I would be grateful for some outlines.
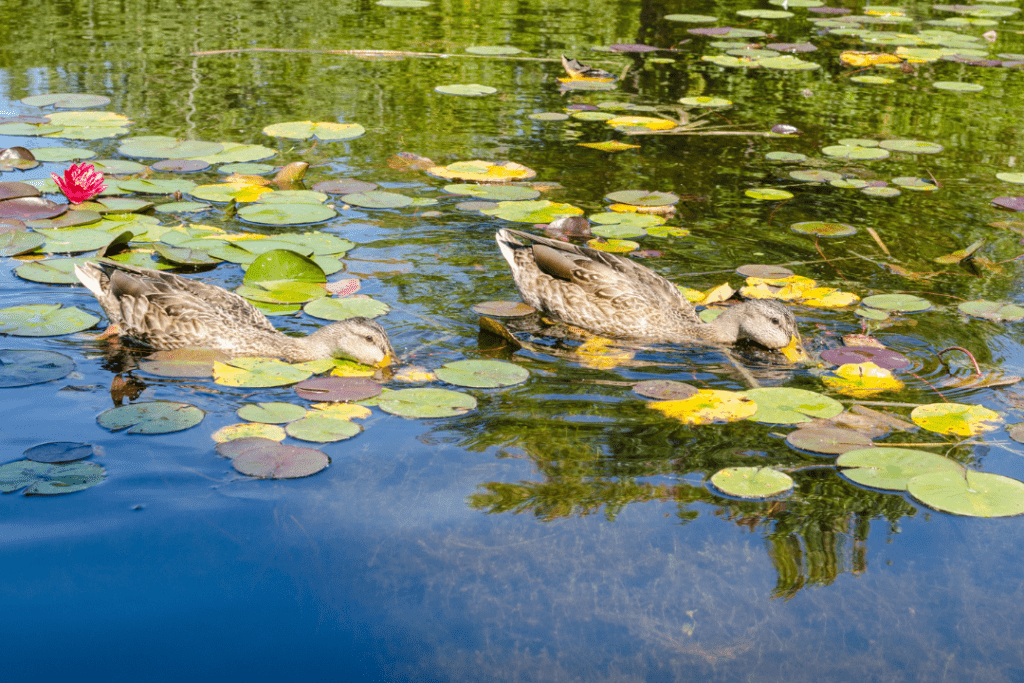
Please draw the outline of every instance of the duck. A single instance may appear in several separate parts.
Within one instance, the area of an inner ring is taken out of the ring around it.
[[[793,362],[807,359],[793,313],[777,300],[751,299],[729,307],[710,323],[703,322],[692,305],[670,281],[650,269],[623,256],[511,229],[499,229],[495,236],[500,251],[510,267],[514,281],[524,301],[538,310],[552,314],[564,322],[605,337],[652,343],[699,343],[729,345],[745,337],[771,350],[777,350]]]
[[[384,329],[377,322],[361,317],[352,318],[330,324],[305,337],[292,337],[276,330],[264,314],[243,297],[220,287],[169,273],[109,261],[89,262],[75,266],[76,276],[95,297],[109,318],[112,328],[132,343],[158,350],[171,350],[186,347],[205,347],[222,351],[232,356],[260,356],[279,357],[292,363],[333,358],[348,359],[367,365],[385,367],[398,360]]]

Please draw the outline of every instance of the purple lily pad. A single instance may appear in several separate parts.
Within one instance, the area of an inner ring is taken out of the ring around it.
[[[152,166],[153,169],[159,171],[181,173],[191,173],[201,171],[209,168],[210,164],[205,161],[185,159],[167,159],[156,162]]]
[[[817,47],[810,43],[773,43],[766,45],[767,49],[775,50],[781,52],[796,53],[817,51]]]
[[[851,13],[851,9],[839,7],[829,7],[823,6],[821,7],[811,7],[807,8],[809,12],[820,14],[833,15],[843,15]]]
[[[31,197],[36,197],[40,196],[40,191],[32,185],[26,183],[14,181],[8,182],[0,182],[0,200],[8,200],[16,198]]]
[[[301,397],[308,400],[323,402],[325,401],[346,402],[364,400],[379,395],[382,391],[381,385],[365,377],[323,377],[310,379],[295,385],[295,391]]]
[[[589,104],[571,104],[566,107],[566,109],[577,111],[596,111],[600,109],[597,106]]]
[[[896,370],[910,366],[910,361],[905,356],[889,349],[866,346],[851,346],[826,350],[821,353],[821,358],[831,363],[838,365],[853,363],[871,362],[885,369]]]
[[[683,400],[698,394],[698,389],[692,385],[672,380],[648,380],[640,382],[633,386],[633,392],[642,396],[659,400]]]
[[[8,218],[25,221],[56,217],[65,213],[69,206],[65,204],[60,204],[35,196],[25,196],[0,202],[0,218]]]
[[[992,203],[999,207],[1015,211],[1024,211],[1024,196],[1010,197],[1012,196],[1007,196],[1003,197],[998,197],[992,200]]]
[[[614,52],[632,52],[639,53],[657,51],[659,48],[654,47],[642,44],[612,44],[608,47]]]
[[[728,34],[732,29],[732,27],[713,27],[709,28],[692,28],[687,30],[687,32],[694,35],[711,36],[716,36]]]
[[[312,186],[313,191],[336,195],[340,195],[367,192],[378,189],[379,185],[375,183],[349,178],[340,178],[342,179],[323,181]]]

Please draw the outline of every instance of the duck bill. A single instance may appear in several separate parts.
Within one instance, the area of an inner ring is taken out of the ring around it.
[[[791,338],[790,342],[785,347],[778,349],[790,362],[802,362],[807,360],[808,356],[802,345],[799,335],[795,334]]]
[[[397,362],[397,358],[392,354],[386,355],[380,360],[374,364],[374,367],[381,368],[385,368]]]

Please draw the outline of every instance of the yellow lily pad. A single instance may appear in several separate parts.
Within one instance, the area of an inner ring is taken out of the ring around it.
[[[274,387],[297,383],[309,378],[313,373],[273,358],[251,357],[243,357],[224,362],[214,362],[213,370],[215,383],[227,386],[242,387]]]
[[[676,122],[665,119],[652,117],[632,116],[623,116],[610,119],[606,121],[607,124],[617,128],[643,128],[654,131],[669,130],[679,126]]]
[[[429,167],[426,171],[429,175],[448,180],[459,180],[479,182],[504,182],[522,180],[528,180],[536,176],[535,171],[515,162],[509,161],[490,162],[481,160],[471,160],[473,161],[457,162],[444,167],[440,166]]]
[[[851,363],[842,365],[834,370],[837,377],[826,376],[822,378],[824,384],[842,394],[860,398],[868,397],[886,391],[898,391],[904,388],[903,382],[893,376],[892,372],[871,362]]]
[[[601,337],[591,337],[586,342],[576,349],[575,354],[582,366],[593,369],[612,369],[626,361],[632,360],[635,354],[631,351],[618,347],[614,341]]]
[[[218,443],[230,441],[234,439],[256,437],[269,439],[280,442],[285,438],[286,433],[283,428],[273,424],[255,423],[250,422],[234,424],[223,427],[212,434],[213,440]]]
[[[938,433],[969,437],[998,429],[1003,420],[998,413],[982,406],[956,403],[937,403],[916,407],[911,413],[911,418],[914,423],[927,430]]]
[[[746,393],[721,390],[701,389],[692,397],[680,400],[651,402],[648,406],[663,413],[667,416],[679,420],[688,425],[700,425],[721,422],[734,422],[753,416],[757,410],[757,403],[747,398]]]

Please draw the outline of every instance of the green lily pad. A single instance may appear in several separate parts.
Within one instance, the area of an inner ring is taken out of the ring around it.
[[[323,285],[318,283],[301,282],[290,280],[280,280],[278,281],[266,281],[250,284],[245,284],[235,289],[235,293],[251,301],[256,302],[276,304],[303,304],[328,295]]]
[[[312,372],[276,359],[253,357],[241,357],[222,362],[214,362],[213,373],[215,383],[227,386],[253,388],[284,386],[300,382],[312,376]]]
[[[55,464],[43,463],[30,460],[22,460],[0,465],[0,492],[7,493],[26,487],[25,495],[57,495],[79,491],[100,483],[106,475],[103,467],[93,462],[75,462],[67,464]]]
[[[1024,514],[1024,483],[1014,479],[995,474],[965,470],[960,472],[952,471],[918,475],[910,479],[907,489],[912,497],[931,508],[958,515],[978,517],[1000,517]]]
[[[1002,181],[1017,184],[1024,184],[1024,173],[1007,173],[997,173],[996,178]]]
[[[25,280],[47,284],[80,284],[73,267],[95,259],[91,257],[79,257],[77,258],[57,258],[34,261],[30,261],[15,268],[15,274]]]
[[[213,378],[213,363],[219,361],[225,361],[230,358],[227,354],[221,351],[205,348],[179,348],[181,349],[156,351],[139,362],[139,368],[142,372],[163,377],[190,378]]]
[[[939,90],[964,93],[977,92],[984,90],[984,86],[979,84],[963,82],[949,81],[940,81],[938,82],[933,82],[932,86]]]
[[[856,83],[869,84],[885,85],[894,84],[895,80],[879,76],[863,75],[858,76],[854,76],[850,78],[851,81]]]
[[[288,204],[266,203],[259,203],[244,206],[238,209],[237,216],[241,219],[254,224],[283,226],[306,225],[324,222],[333,218],[337,215],[333,208],[319,204],[300,203]]]
[[[110,175],[130,175],[145,172],[146,166],[137,162],[121,159],[99,159],[91,162],[96,170],[101,171],[105,176]]]
[[[492,56],[501,56],[519,54],[523,50],[510,46],[472,46],[465,48],[466,53]]]
[[[539,121],[563,121],[569,118],[569,115],[561,112],[537,112],[539,113],[530,114],[528,118]]]
[[[795,232],[805,234],[828,237],[842,237],[852,235],[856,233],[856,228],[847,224],[813,221],[796,223],[791,225],[791,229]]]
[[[880,147],[893,151],[917,154],[932,154],[942,152],[944,147],[936,143],[906,139],[895,139],[893,140],[885,140],[880,143]]]
[[[111,100],[106,96],[83,93],[52,93],[48,94],[29,96],[21,99],[22,103],[30,106],[43,107],[53,106],[58,109],[86,109],[110,104]]]
[[[171,195],[177,193],[188,193],[197,186],[195,182],[183,179],[139,179],[119,181],[118,185],[123,190],[142,194],[165,195]]]
[[[102,413],[97,418],[97,422],[103,427],[112,431],[119,431],[127,428],[128,434],[161,434],[175,432],[190,428],[200,423],[205,415],[203,411],[190,404],[166,401],[149,401],[113,408]]]
[[[45,243],[45,236],[36,233],[20,230],[10,230],[5,232],[0,232],[0,256],[16,256],[34,251]]]
[[[721,108],[730,106],[733,104],[729,99],[706,96],[697,96],[695,97],[685,97],[678,99],[679,103],[689,106],[708,108]]]
[[[758,60],[758,65],[764,68],[780,70],[807,71],[814,70],[821,68],[819,64],[801,59],[793,55],[782,55],[782,56],[763,59]]]
[[[522,302],[508,301],[489,301],[476,304],[471,307],[473,311],[481,315],[495,317],[522,317],[535,313],[536,309]]]
[[[744,192],[746,196],[756,199],[772,201],[779,201],[791,199],[795,196],[787,191],[770,188],[757,188],[755,189],[749,189]]]
[[[843,178],[839,173],[823,170],[794,170],[789,173],[789,177],[802,182],[819,183],[832,182]]]
[[[325,298],[317,299],[306,304],[303,309],[307,314],[320,319],[338,321],[356,317],[374,318],[386,314],[390,309],[388,305],[382,302],[366,297],[331,298]]]
[[[888,198],[899,196],[902,193],[897,188],[891,187],[868,186],[861,189],[862,193],[870,196]]]
[[[88,329],[96,325],[100,319],[92,314],[74,307],[63,307],[59,304],[31,304],[15,307],[0,309],[0,332],[13,336],[38,337],[67,335]]]
[[[801,162],[807,160],[807,155],[800,153],[787,152],[779,151],[774,151],[765,155],[765,158],[770,161],[791,162]]]
[[[941,403],[916,406],[911,413],[911,419],[918,427],[937,433],[968,437],[999,429],[1003,421],[998,413],[982,406],[956,403]]]
[[[619,225],[645,229],[659,226],[665,223],[666,219],[662,216],[650,214],[634,213],[605,212],[595,214],[591,214],[587,219],[593,223],[603,225]]]
[[[592,234],[598,237],[609,239],[623,239],[640,238],[646,235],[647,231],[642,228],[632,226],[626,224],[618,223],[616,224],[596,225],[591,230]]]
[[[36,231],[47,238],[40,250],[48,253],[80,253],[97,250],[109,244],[116,238],[108,232],[93,227],[94,223],[84,227],[80,227],[56,229],[40,229]]]
[[[297,439],[314,442],[334,442],[350,438],[358,434],[362,429],[359,425],[349,420],[341,419],[327,415],[309,415],[288,424],[285,428],[288,435]]]
[[[478,84],[453,84],[451,85],[445,85],[434,87],[435,91],[442,94],[473,97],[482,96],[496,93],[497,89],[492,87]]]
[[[353,123],[343,123],[300,121],[295,121],[268,125],[263,130],[264,134],[273,137],[296,140],[306,140],[314,137],[325,142],[341,141],[358,138],[365,134],[365,128],[359,124]]]
[[[187,248],[166,246],[162,244],[157,243],[153,245],[154,251],[159,254],[161,258],[173,264],[180,266],[207,266],[220,264],[222,261],[211,256],[205,251]]]
[[[306,408],[298,405],[282,402],[260,402],[262,403],[244,405],[235,412],[239,418],[253,422],[268,424],[283,424],[292,422],[305,416],[307,412]]]
[[[261,161],[277,155],[277,151],[261,145],[236,143],[232,142],[223,142],[221,151],[191,158],[207,162],[212,165],[219,164],[249,162]]]
[[[1007,304],[982,300],[975,300],[959,304],[958,308],[962,313],[972,316],[1000,322],[1008,321],[1013,322],[1024,320],[1024,307],[1014,304]]]
[[[483,200],[498,201],[512,201],[531,200],[535,199],[540,195],[539,191],[532,188],[512,185],[458,184],[453,184],[443,187],[444,191],[452,194],[473,196]]]
[[[734,467],[723,469],[715,473],[710,480],[715,487],[724,493],[741,498],[760,499],[771,497],[791,490],[793,486],[793,480],[789,475],[770,468],[752,467]]]
[[[738,10],[736,14],[744,17],[762,19],[784,19],[796,16],[791,12],[780,10],[753,9],[747,9],[743,10]]]
[[[82,148],[56,147],[31,148],[30,150],[36,160],[42,162],[54,162],[58,163],[62,162],[75,161],[90,159],[96,156],[95,152],[91,150]]]
[[[583,210],[569,204],[552,202],[548,200],[534,200],[530,201],[507,201],[499,202],[496,209],[483,209],[482,213],[515,222],[536,223],[549,223],[560,216],[575,215],[583,215]]]
[[[118,151],[121,155],[136,158],[177,159],[192,158],[219,152],[224,149],[224,145],[220,143],[192,140],[185,140],[164,136],[139,136],[123,139]]]
[[[572,118],[583,121],[606,121],[616,118],[616,115],[608,112],[594,111],[576,111],[571,114]]]
[[[714,23],[718,21],[716,17],[707,15],[691,14],[670,14],[663,17],[667,21],[683,22],[686,23]]]
[[[861,302],[863,306],[880,310],[898,312],[917,312],[926,310],[931,308],[931,303],[927,300],[919,296],[906,294],[885,294],[881,295],[875,295],[864,298]]]
[[[63,378],[74,370],[75,364],[71,358],[56,352],[41,350],[0,349],[0,388],[6,388],[32,385]]]
[[[25,458],[37,462],[50,464],[72,462],[91,457],[96,451],[92,444],[77,442],[50,442],[37,445],[25,450],[23,454]]]
[[[676,204],[679,200],[679,196],[673,193],[665,192],[651,192],[644,190],[632,190],[628,191],[618,191],[607,194],[604,200],[614,203],[626,204],[634,206],[653,207],[668,206]]]
[[[351,205],[364,208],[379,209],[388,209],[401,208],[409,206],[413,203],[413,199],[404,195],[392,192],[377,190],[372,191],[342,195],[341,201]]]
[[[854,314],[865,319],[879,321],[883,321],[888,319],[889,315],[886,311],[861,307],[854,310]]]
[[[242,423],[224,426],[210,436],[216,443],[223,443],[242,439],[257,438],[263,438],[278,441],[283,441],[287,435],[284,429],[276,425],[257,423]]]
[[[330,460],[323,452],[315,449],[284,445],[270,439],[256,437],[232,440],[217,445],[217,452],[232,459],[232,466],[241,473],[252,477],[277,479],[306,477],[323,470],[329,465]]]
[[[937,191],[939,188],[934,182],[913,176],[900,176],[892,178],[892,183],[902,188],[914,191],[930,192]]]
[[[588,241],[585,245],[591,248],[611,253],[628,253],[638,250],[640,246],[637,242],[631,240],[615,239],[604,240],[596,238]]]
[[[927,451],[893,447],[880,446],[849,451],[837,457],[836,464],[843,469],[839,471],[849,479],[864,486],[889,490],[905,490],[910,479],[919,475],[937,472],[948,472],[959,473],[963,471],[962,465],[945,457]]]
[[[527,369],[509,362],[494,360],[464,360],[448,363],[435,371],[437,378],[447,383],[463,387],[486,388],[492,388],[516,385],[524,382],[530,377]]]
[[[243,282],[247,284],[257,284],[266,282],[291,281],[322,284],[326,283],[326,275],[321,267],[309,258],[290,250],[284,249],[273,249],[262,254],[255,259],[247,269]]]
[[[458,416],[475,409],[478,403],[473,396],[460,392],[435,388],[413,388],[388,392],[375,399],[376,405],[386,412],[408,418],[436,418]]]
[[[432,4],[427,0],[377,0],[376,4],[383,7],[411,9],[417,9],[426,7]]]
[[[842,413],[843,407],[841,403],[827,396],[810,391],[792,388],[775,387],[754,389],[746,392],[746,397],[757,404],[757,412],[748,419],[755,421],[776,424],[794,424],[811,421],[816,418],[831,418]]]
[[[867,448],[873,446],[871,438],[860,432],[850,429],[833,427],[829,428],[806,428],[794,430],[787,435],[786,440],[789,445],[796,449],[822,455],[835,455],[844,453],[849,451]]]
[[[196,213],[206,211],[212,208],[210,204],[192,201],[182,201],[180,202],[169,202],[164,204],[158,205],[154,209],[156,213]]]
[[[279,190],[262,194],[256,201],[262,204],[323,204],[329,197],[327,194],[310,190]]]
[[[827,146],[821,150],[824,155],[842,159],[863,160],[875,160],[888,158],[890,154],[888,151],[879,147],[865,147],[845,145]]]

